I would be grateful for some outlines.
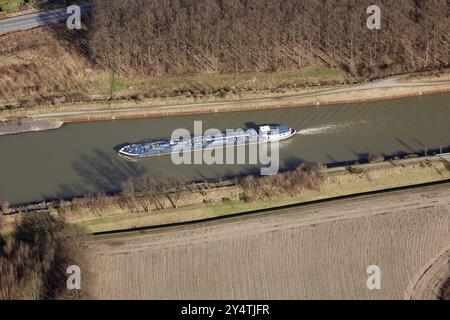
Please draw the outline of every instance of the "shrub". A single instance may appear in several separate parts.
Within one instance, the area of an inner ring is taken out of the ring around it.
[[[385,160],[384,156],[378,155],[380,156],[371,156],[368,160],[369,163],[380,163],[385,161]]]
[[[20,10],[20,9],[24,4],[24,0],[0,0],[0,11],[11,12]]]
[[[5,200],[2,204],[2,211],[4,215],[6,215],[10,214],[12,210],[11,209],[8,201]]]
[[[324,180],[323,171],[324,167],[319,165],[307,165],[303,164],[291,171],[280,173],[271,176],[257,177],[251,175],[247,176],[240,181],[240,185],[242,189],[242,194],[241,198],[245,201],[250,202],[260,199],[264,199],[283,194],[288,194],[292,196],[304,190],[319,190]]]
[[[0,279],[0,299],[32,299],[81,298],[85,291],[68,291],[66,286],[67,276],[66,271],[68,266],[73,265],[84,266],[85,264],[81,248],[82,231],[76,227],[66,224],[63,220],[54,217],[48,213],[37,213],[24,216],[14,232],[8,238],[0,240],[0,269],[2,273]],[[84,270],[84,278],[87,278]]]

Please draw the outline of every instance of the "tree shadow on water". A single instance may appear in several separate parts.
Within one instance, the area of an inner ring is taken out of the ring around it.
[[[146,169],[134,162],[129,162],[119,158],[119,156],[108,153],[98,149],[94,149],[92,154],[82,154],[79,159],[72,164],[72,167],[82,179],[87,186],[92,187],[99,191],[108,192],[116,191],[120,190],[123,183],[130,178],[136,178],[143,175]]]

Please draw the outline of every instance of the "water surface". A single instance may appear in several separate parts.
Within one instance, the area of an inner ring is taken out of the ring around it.
[[[170,174],[192,179],[212,178],[245,173],[259,168],[248,166],[226,165],[187,165],[177,166],[172,163],[170,156],[144,159],[137,162],[127,162],[119,157],[113,148],[121,144],[170,136],[174,129],[181,128],[193,130],[193,120],[202,120],[205,128],[216,128],[222,130],[229,128],[243,128],[252,124],[286,124],[298,130],[300,134],[280,144],[281,168],[286,168],[304,161],[326,163],[363,159],[370,155],[409,153],[434,148],[450,146],[450,93],[432,96],[418,97],[396,100],[346,105],[339,105],[279,110],[269,110],[137,120],[127,120],[70,124],[57,130],[0,137],[0,201],[8,200],[10,204],[73,196],[100,191],[109,192],[118,190],[123,182],[130,177],[145,174],[160,176]]]

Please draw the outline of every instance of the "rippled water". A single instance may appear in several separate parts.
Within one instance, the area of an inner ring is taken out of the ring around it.
[[[303,161],[326,163],[354,160],[372,155],[418,152],[425,149],[450,146],[450,94],[439,95],[360,104],[327,106],[281,110],[268,110],[166,118],[85,123],[67,125],[59,130],[0,137],[0,201],[7,200],[11,203],[16,203],[63,197],[69,197],[97,191],[109,192],[118,190],[122,182],[129,177],[143,174],[184,176],[189,179],[211,178],[245,173],[259,168],[239,165],[187,165],[177,166],[172,163],[170,156],[144,159],[136,162],[127,162],[119,157],[113,148],[125,143],[169,137],[174,129],[181,128],[193,130],[193,120],[203,120],[203,128],[231,129],[263,124],[286,124],[298,130],[299,134],[280,144],[281,165],[284,169]]]

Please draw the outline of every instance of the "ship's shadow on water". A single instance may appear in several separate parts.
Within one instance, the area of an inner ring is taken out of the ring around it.
[[[141,176],[145,173],[145,169],[137,163],[124,161],[117,157],[111,154],[98,149],[93,149],[91,153],[87,154],[82,154],[79,159],[73,162],[72,168],[81,179],[83,183],[69,184],[63,184],[59,185],[60,191],[57,196],[59,198],[68,198],[94,192],[103,192],[107,193],[120,191],[123,183],[130,178],[136,178]]]
[[[48,195],[42,195],[45,200],[64,199],[70,199],[74,197],[101,192],[104,193],[112,193],[119,192],[122,188],[124,182],[131,178],[139,178],[149,174],[147,170],[138,163],[125,161],[108,153],[98,149],[94,149],[91,153],[82,155],[71,165],[74,170],[81,179],[81,182],[60,184],[58,193],[52,196]],[[195,182],[204,181],[210,181],[242,178],[249,174],[254,175],[260,175],[260,169],[267,166],[259,165],[251,166],[238,170],[224,169],[223,165],[218,165],[221,167],[216,170],[210,171],[206,174],[200,167],[195,169],[191,172],[190,176],[186,176],[181,173],[172,172],[172,175],[182,180]],[[280,172],[294,169],[303,163],[307,163],[303,159],[295,157],[285,160],[281,163]],[[152,172],[151,175],[163,182],[171,176],[167,171],[161,170],[158,172]]]
[[[240,179],[250,174],[259,176],[262,168],[268,165],[252,165],[238,168],[234,168],[227,165],[214,165],[206,170],[203,166],[189,165],[183,175],[183,170],[161,169],[149,172],[139,161],[135,162],[125,161],[113,152],[106,152],[96,148],[90,152],[80,155],[78,159],[72,163],[72,168],[81,181],[60,184],[58,187],[59,191],[53,194],[42,194],[41,198],[45,200],[70,199],[74,197],[97,193],[115,193],[121,190],[124,182],[131,178],[139,178],[150,174],[163,182],[171,175],[186,181],[211,181],[231,179]],[[351,166],[355,164],[367,163],[373,155],[368,149],[363,152],[357,152],[352,148],[348,148],[354,155],[352,160],[338,162],[334,159],[326,165],[330,168],[338,166]],[[291,171],[303,164],[313,163],[300,157],[290,157],[280,160],[279,172]],[[413,153],[414,156],[433,155],[431,154],[450,152],[450,145],[443,148],[435,149],[419,150]],[[403,158],[412,154],[402,150],[388,154],[377,154],[384,156],[385,161],[389,161],[397,157]],[[450,173],[450,161],[442,158],[446,168]]]

